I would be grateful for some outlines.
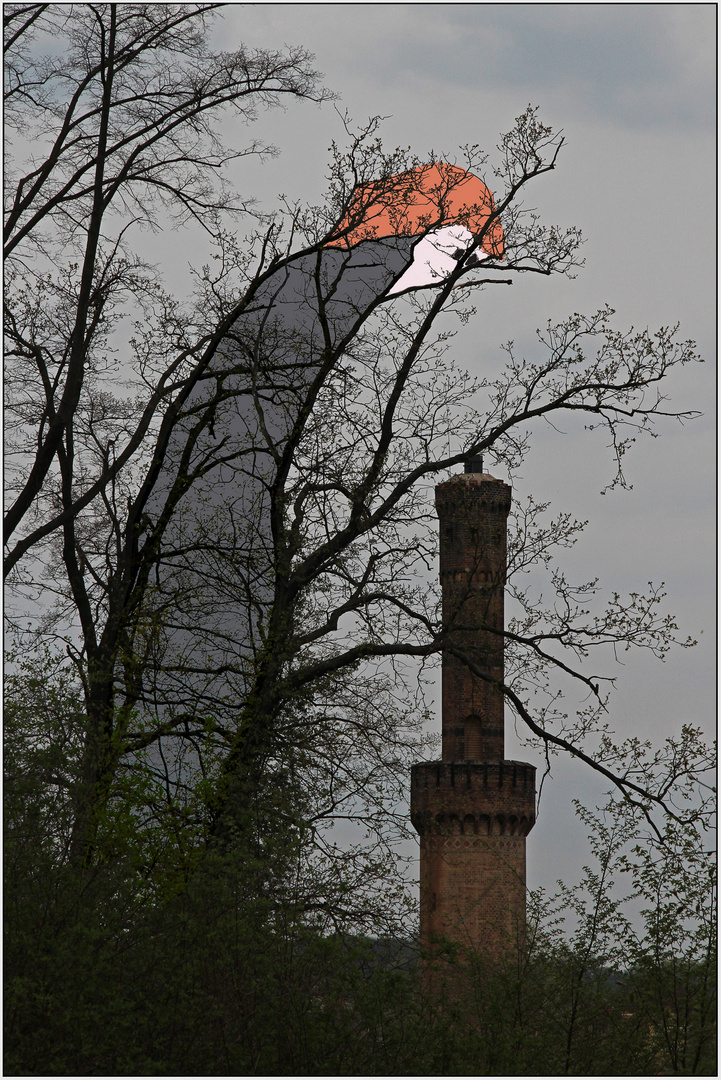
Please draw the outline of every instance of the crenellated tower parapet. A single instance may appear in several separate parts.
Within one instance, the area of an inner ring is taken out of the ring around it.
[[[505,760],[496,762],[425,762],[414,766],[412,772],[412,825],[421,836],[444,833],[469,837],[478,836],[526,836],[535,823],[536,792],[535,787],[535,767],[525,762]]]

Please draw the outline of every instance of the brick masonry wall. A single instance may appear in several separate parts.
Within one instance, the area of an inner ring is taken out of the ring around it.
[[[446,938],[485,954],[490,958],[499,958],[515,949],[525,930],[525,876],[526,858],[524,837],[481,837],[428,835],[421,838],[421,939],[427,946],[437,937]]]

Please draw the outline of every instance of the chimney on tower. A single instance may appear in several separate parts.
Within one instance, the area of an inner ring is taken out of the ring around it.
[[[442,654],[442,761],[417,763],[411,770],[411,821],[420,835],[421,940],[425,946],[442,937],[497,959],[511,955],[524,935],[526,902],[526,836],[535,823],[535,766],[504,758],[504,699],[499,685],[504,676],[504,593],[506,566],[506,524],[511,502],[511,487],[482,471],[482,459],[474,456],[466,464],[464,472],[436,486],[436,505],[440,526],[440,573],[444,630],[449,644],[470,658],[482,675],[475,674],[449,647]]]

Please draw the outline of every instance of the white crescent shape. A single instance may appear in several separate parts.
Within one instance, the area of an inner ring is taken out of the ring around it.
[[[460,247],[466,251],[473,241],[472,233],[463,225],[450,225],[431,232],[418,241],[413,249],[413,262],[388,291],[387,296],[395,295],[410,288],[418,288],[438,284],[450,274],[459,264],[454,255]],[[477,253],[479,260],[488,257],[486,252],[479,249]]]

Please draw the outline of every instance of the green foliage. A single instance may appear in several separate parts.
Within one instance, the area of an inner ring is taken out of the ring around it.
[[[7,658],[9,671],[5,678],[4,713],[4,767],[5,851],[6,865],[11,868],[27,847],[33,845],[36,859],[61,859],[67,850],[72,822],[72,797],[82,749],[84,706],[82,691],[66,661],[47,653],[23,661],[11,654]]]
[[[19,667],[7,680],[6,720],[5,1071],[25,1075],[711,1075],[715,1073],[715,878],[699,830],[670,821],[662,837],[650,839],[640,826],[641,810],[627,801],[612,801],[599,810],[577,808],[589,832],[590,862],[577,886],[561,884],[555,897],[531,896],[525,954],[503,968],[450,948],[442,952],[434,981],[414,941],[359,934],[351,865],[338,864],[334,878],[313,868],[309,797],[283,768],[249,800],[229,848],[209,846],[199,825],[168,804],[153,817],[146,812],[158,795],[150,762],[114,787],[99,832],[99,856],[91,867],[73,868],[66,858],[70,808],[80,753],[81,695],[66,664],[48,657]]]
[[[6,991],[6,1072],[29,1074],[94,1075],[596,1075],[715,1074],[710,1013],[700,1022],[711,973],[699,967],[688,985],[683,1015],[694,1018],[694,1054],[674,1064],[653,1006],[671,984],[637,971],[630,977],[586,961],[581,979],[577,955],[560,950],[532,955],[518,968],[490,969],[480,964],[447,966],[447,993],[424,994],[415,948],[368,939],[320,935],[268,899],[247,896],[242,869],[225,861],[205,868],[185,894],[127,920],[130,910],[111,875],[88,886],[70,916],[31,943],[29,937],[7,957],[16,971]],[[667,1026],[674,1016],[671,998],[664,1005]]]

